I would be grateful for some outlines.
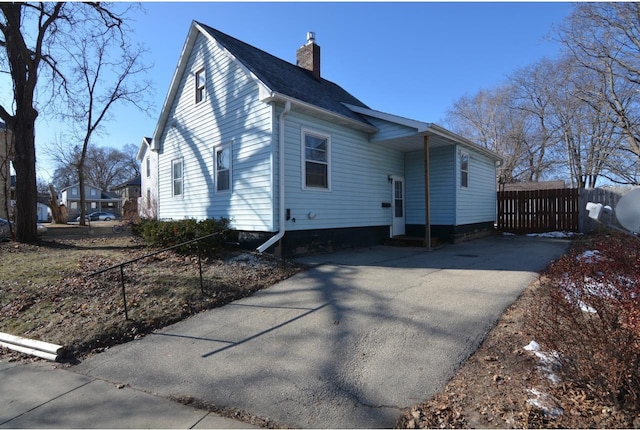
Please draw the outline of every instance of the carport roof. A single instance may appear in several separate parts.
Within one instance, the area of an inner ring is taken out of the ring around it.
[[[483,154],[496,161],[503,160],[498,154],[464,137],[450,131],[434,123],[423,122],[363,107],[351,105],[345,103],[345,106],[357,113],[367,118],[379,128],[380,121],[396,125],[401,126],[402,130],[393,135],[385,135],[385,137],[376,137],[376,133],[372,136],[371,141],[389,146],[405,151],[419,150],[424,148],[424,141],[423,137],[429,137],[431,146],[440,146],[456,144],[463,146],[469,149]]]

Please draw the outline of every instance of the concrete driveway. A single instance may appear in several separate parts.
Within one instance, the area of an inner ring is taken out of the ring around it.
[[[466,358],[475,350],[503,312],[548,263],[566,252],[568,240],[509,236],[488,238],[452,245],[430,252],[417,248],[378,247],[305,258],[312,268],[253,296],[198,315],[134,342],[112,348],[85,361],[73,369],[81,373],[169,397],[190,396],[221,407],[238,408],[292,427],[354,428],[392,427],[403,408],[428,398],[440,390]]]

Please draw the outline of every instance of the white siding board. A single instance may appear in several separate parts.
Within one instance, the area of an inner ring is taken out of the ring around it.
[[[424,170],[424,150],[405,153],[405,176],[406,224],[410,224],[425,225],[425,193]]]
[[[391,225],[391,209],[382,207],[381,202],[391,202],[391,186],[388,181],[388,175],[402,175],[404,171],[404,158],[403,153],[369,142],[366,134],[319,120],[293,111],[287,116],[286,125],[286,203],[285,207],[291,209],[292,220],[287,222],[287,230],[297,230]],[[331,190],[304,190],[302,182],[302,128],[331,135]],[[308,213],[316,214],[315,219],[309,219]]]
[[[455,220],[455,178],[452,170],[455,163],[455,154],[454,147],[446,147],[430,148],[430,167],[429,171],[430,179],[430,219],[432,225],[453,225]],[[406,180],[407,214],[406,223],[411,224],[425,225],[425,218],[424,150],[405,153],[406,171],[405,178]]]
[[[461,225],[492,221],[495,221],[496,215],[496,174],[494,161],[483,155],[460,148],[456,152],[456,185],[458,189],[457,198],[457,216],[456,225]],[[470,157],[469,164],[469,185],[467,189],[460,186],[460,151],[468,152]]]
[[[456,198],[455,159],[455,146],[444,146],[446,147],[431,148],[430,153],[430,162],[431,166],[430,175],[431,224],[438,225],[455,225]]]
[[[272,108],[258,100],[258,85],[243,72],[241,68],[214,44],[199,36],[190,55],[185,73],[181,80],[162,139],[159,160],[159,170],[164,173],[159,180],[159,218],[164,219],[176,219],[191,218],[202,219],[223,216],[232,219],[232,227],[243,230],[273,230],[271,155]],[[232,192],[216,192],[214,178],[214,147],[231,143]],[[171,193],[171,161],[181,156],[184,161],[184,194],[182,198],[172,198]],[[206,71],[206,95],[202,102],[195,104],[194,74],[204,66]]]

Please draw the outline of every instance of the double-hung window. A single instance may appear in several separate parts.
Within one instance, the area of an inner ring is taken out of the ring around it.
[[[182,159],[172,160],[172,197],[181,197],[183,194],[183,163]]]
[[[469,154],[465,152],[460,152],[460,183],[462,188],[468,188],[469,180]]]
[[[303,151],[303,161],[302,165],[303,177],[303,188],[308,189],[321,189],[330,190],[330,147],[331,141],[329,135],[305,130],[302,131]]]
[[[197,71],[195,75],[195,100],[196,104],[200,102],[204,99],[206,82],[205,70],[204,68]]]
[[[231,144],[225,145],[215,149],[215,168],[216,190],[218,192],[231,190]]]

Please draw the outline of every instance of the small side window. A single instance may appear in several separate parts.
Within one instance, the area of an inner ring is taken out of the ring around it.
[[[460,183],[462,188],[468,188],[469,180],[469,154],[465,152],[461,152],[460,159]]]
[[[225,145],[216,149],[215,154],[215,163],[216,185],[216,191],[231,191],[231,145]]]
[[[200,102],[204,99],[206,82],[205,71],[204,69],[201,69],[195,73],[195,100],[196,104]]]
[[[181,197],[183,194],[183,164],[182,160],[173,160],[172,165],[172,195],[175,197]]]
[[[146,177],[150,177],[151,173],[151,166],[150,157],[147,157],[146,160]]]

